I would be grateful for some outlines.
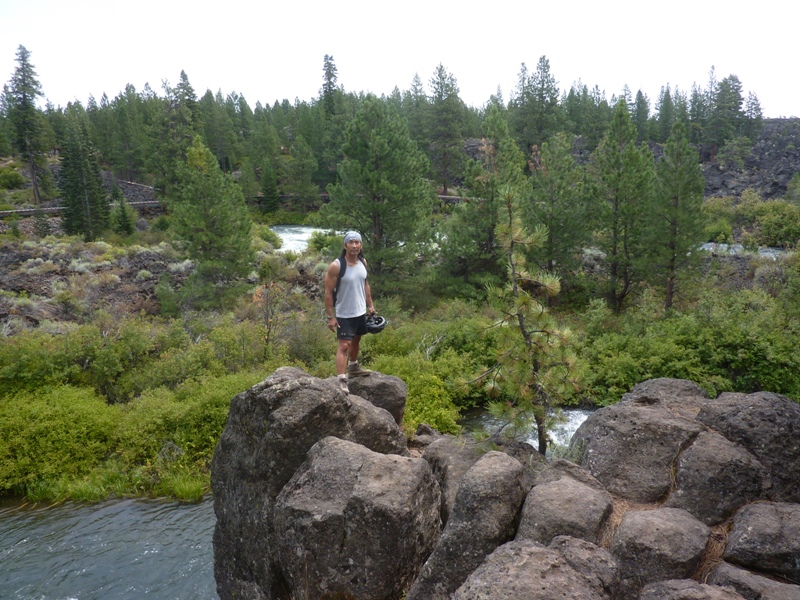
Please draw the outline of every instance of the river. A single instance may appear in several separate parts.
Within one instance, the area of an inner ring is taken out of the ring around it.
[[[218,599],[213,573],[213,555],[212,538],[215,521],[211,499],[195,504],[138,500],[123,500],[92,504],[67,503],[51,507],[36,507],[0,505],[0,598],[22,600],[132,600],[147,597],[158,599]]]
[[[311,235],[316,231],[328,231],[308,226],[292,225],[276,225],[269,228],[280,237],[283,243],[278,252],[290,251],[299,253],[304,251],[307,247]]]

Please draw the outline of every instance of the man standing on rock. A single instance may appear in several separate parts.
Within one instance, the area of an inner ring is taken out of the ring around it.
[[[368,375],[372,372],[361,367],[358,362],[361,336],[367,333],[367,311],[371,316],[375,311],[367,278],[366,261],[363,256],[361,235],[354,231],[348,231],[344,237],[344,248],[340,256],[331,263],[325,276],[325,306],[328,318],[328,328],[337,333],[338,347],[335,359],[338,379],[343,389],[347,390],[347,379]]]

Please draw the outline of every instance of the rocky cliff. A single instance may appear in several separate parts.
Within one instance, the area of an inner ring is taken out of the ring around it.
[[[712,400],[693,382],[665,379],[643,382],[616,405],[596,411],[577,431],[571,443],[572,460],[545,462],[529,448],[515,444],[487,452],[468,440],[441,435],[424,426],[408,444],[400,432],[398,418],[379,406],[397,407],[406,390],[398,379],[376,373],[355,383],[348,395],[332,380],[319,380],[297,369],[283,368],[235,399],[211,466],[217,524],[214,537],[215,571],[220,598],[286,599],[293,598],[336,599],[479,600],[589,599],[800,600],[800,404],[776,394],[724,394]]]
[[[767,119],[746,160],[743,168],[723,167],[717,162],[703,164],[703,170],[706,182],[705,196],[740,196],[748,187],[756,190],[762,198],[771,199],[784,196],[792,176],[800,171],[800,119]]]

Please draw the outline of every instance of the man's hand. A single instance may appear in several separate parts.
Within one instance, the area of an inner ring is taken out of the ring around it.
[[[336,331],[339,325],[337,319],[334,317],[329,317],[327,323],[328,327],[332,332]]]

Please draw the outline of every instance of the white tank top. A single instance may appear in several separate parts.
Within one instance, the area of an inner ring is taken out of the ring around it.
[[[344,275],[339,283],[336,298],[335,312],[337,317],[346,318],[358,317],[362,315],[366,314],[366,304],[365,283],[367,276],[367,271],[360,259],[355,265],[347,265]]]

